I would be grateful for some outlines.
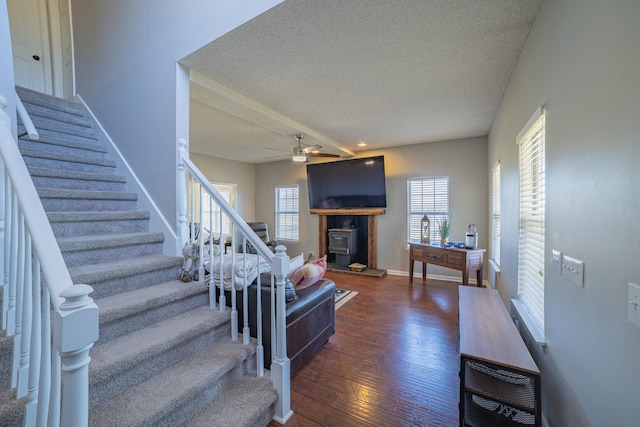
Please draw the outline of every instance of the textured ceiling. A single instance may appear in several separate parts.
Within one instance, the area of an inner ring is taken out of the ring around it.
[[[521,50],[543,0],[286,0],[281,4],[198,50],[180,62],[191,68],[190,148],[193,152],[252,163],[280,160],[272,156],[287,155],[295,144],[294,133],[305,133],[304,143],[323,145],[323,150],[349,157],[359,150],[356,144],[364,139],[371,149],[486,135]]]

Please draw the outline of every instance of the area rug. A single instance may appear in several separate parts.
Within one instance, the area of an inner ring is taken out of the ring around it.
[[[359,292],[342,289],[336,289],[335,292],[335,307],[336,311],[339,308],[358,294],[358,293]]]

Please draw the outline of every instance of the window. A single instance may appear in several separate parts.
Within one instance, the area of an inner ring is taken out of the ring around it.
[[[276,187],[275,199],[276,213],[275,211],[276,222],[275,239],[282,240],[299,241],[299,187],[295,185],[293,186],[280,186]]]
[[[222,227],[222,234],[230,235],[231,223],[228,217],[222,213],[221,209],[214,200],[210,198],[208,194],[202,189],[202,225],[208,230],[211,225],[214,237],[218,237]],[[235,198],[236,188],[235,184],[212,183],[213,186],[229,204],[233,208],[235,209]]]
[[[432,242],[439,242],[440,238],[438,230],[438,224],[448,216],[449,177],[430,177],[428,178],[411,178],[407,181],[408,219],[408,241],[419,241],[421,237],[421,220],[425,214],[430,220],[430,238]]]
[[[501,175],[500,162],[497,162],[492,169],[492,200],[491,223],[491,255],[490,257],[499,269],[500,264],[500,244],[501,222],[500,188],[501,180]]]
[[[543,110],[539,108],[518,136],[516,141],[519,145],[520,206],[519,225],[518,297],[526,312],[544,338],[544,279],[545,261],[544,257],[545,241],[545,116]]]

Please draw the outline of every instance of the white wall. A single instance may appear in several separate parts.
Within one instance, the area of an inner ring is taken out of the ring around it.
[[[585,283],[582,289],[551,271],[548,260],[545,277],[545,314],[546,352],[533,343],[533,352],[542,372],[543,408],[552,426],[638,426],[638,406],[640,402],[640,330],[627,321],[627,282],[640,282],[638,263],[640,256],[640,207],[638,166],[640,162],[640,58],[638,46],[640,42],[640,3],[636,0],[557,0],[545,1],[519,60],[490,133],[488,168],[500,159],[502,171],[502,272],[497,286],[506,303],[517,293],[518,194],[518,153],[514,138],[540,104],[546,105],[546,260],[550,259],[552,248],[585,262]]]
[[[240,4],[226,0],[186,0],[178,3],[173,1],[130,0],[71,0],[72,7],[76,81],[76,89],[96,115],[169,221],[176,224],[176,142],[179,137],[188,138],[184,115],[188,108],[188,88],[188,83],[177,69],[176,63],[183,57],[280,2],[282,0],[246,0]]]
[[[385,214],[377,217],[378,233],[377,260],[378,268],[408,274],[409,263],[407,247],[407,179],[413,177],[436,176],[450,176],[450,211],[454,217],[454,230],[450,240],[464,240],[467,226],[474,222],[479,228],[479,247],[487,247],[488,219],[487,190],[488,186],[487,157],[487,138],[481,137],[467,139],[414,145],[390,149],[362,152],[359,157],[384,155],[387,191],[387,208]],[[256,217],[269,223],[272,228],[275,224],[275,199],[274,192],[276,186],[298,184],[300,188],[300,244],[287,244],[289,255],[294,256],[301,251],[318,253],[318,216],[309,214],[309,209],[305,165],[285,160],[280,162],[256,165]],[[429,265],[427,273],[451,276],[461,280],[461,272]]]

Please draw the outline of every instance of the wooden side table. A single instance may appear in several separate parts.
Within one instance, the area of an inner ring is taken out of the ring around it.
[[[459,286],[460,397],[460,426],[541,426],[541,381],[540,372],[529,352],[497,291],[493,289],[482,289]],[[497,405],[501,410],[494,410]]]
[[[439,245],[416,243],[410,242],[409,278],[411,284],[413,279],[414,265],[414,261],[418,261],[422,262],[422,279],[426,281],[426,267],[428,263],[454,269],[462,272],[463,276],[462,284],[468,285],[469,273],[476,270],[477,286],[482,287],[483,279],[484,249],[449,248],[445,248]]]

